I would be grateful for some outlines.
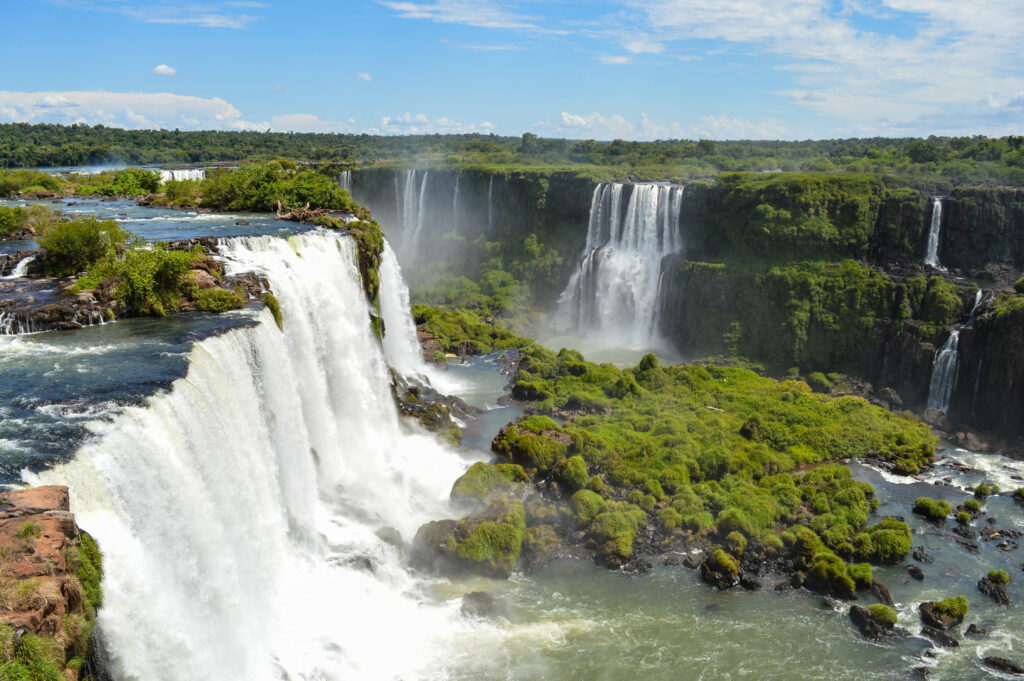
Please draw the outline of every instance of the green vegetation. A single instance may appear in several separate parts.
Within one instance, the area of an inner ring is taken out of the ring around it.
[[[190,273],[192,266],[203,257],[203,250],[198,245],[193,251],[170,250],[158,243],[151,247],[135,244],[119,255],[109,256],[95,265],[74,284],[73,290],[78,291],[96,288],[102,282],[116,279],[115,297],[123,306],[128,315],[148,315],[162,317],[177,311],[185,299],[194,298],[198,292]],[[217,302],[211,296],[210,302]]]
[[[993,488],[988,484],[982,481],[975,489],[973,494],[976,499],[983,500],[990,496],[993,492]]]
[[[101,221],[94,218],[83,218],[79,219],[57,222],[49,227],[35,240],[44,251],[43,259],[47,273],[52,276],[61,276],[72,275],[87,270],[101,260],[114,257],[127,241],[129,236],[112,220]]]
[[[116,196],[137,196],[155,193],[160,189],[160,176],[158,172],[135,168],[128,169],[83,176],[75,176],[73,183],[75,196],[90,196],[97,195],[109,197]]]
[[[982,506],[980,502],[976,499],[970,499],[970,498],[964,501],[964,506],[966,510],[973,514],[981,512]],[[977,492],[975,492],[975,493],[977,497]]]
[[[485,354],[497,349],[511,349],[531,343],[528,339],[522,338],[499,326],[484,321],[479,313],[463,310],[444,310],[431,308],[423,305],[415,305],[411,311],[416,325],[425,325],[424,330],[432,336],[445,352],[471,354]]]
[[[0,206],[0,239],[28,234],[40,233],[51,227],[57,216],[42,205],[31,205],[29,206]]]
[[[448,536],[446,548],[465,563],[481,567],[495,574],[507,574],[512,570],[519,558],[526,532],[525,513],[522,502],[518,500],[494,500],[482,516],[474,517],[460,522],[463,531]]]
[[[962,511],[957,513],[956,518],[958,523],[962,525],[968,525],[972,521],[973,517],[970,513]]]
[[[216,288],[195,291],[194,298],[197,308],[201,311],[215,313],[219,313],[242,308],[247,303],[244,295],[240,290],[234,291]]]
[[[995,569],[988,572],[987,577],[992,583],[999,585],[1004,585],[1010,583],[1011,578],[1008,572],[1003,569]]]
[[[38,538],[41,534],[42,529],[40,524],[34,520],[28,520],[20,525],[15,535],[20,539],[31,539]]]
[[[14,629],[8,624],[0,623],[0,679],[15,681],[63,681],[60,663],[60,652],[56,650],[52,642],[30,634],[23,635],[17,644]]]
[[[948,598],[936,603],[935,608],[936,611],[953,619],[961,619],[969,613],[969,604],[967,600],[964,596],[956,596]]]
[[[263,302],[270,311],[279,330],[283,331],[283,315],[279,301],[272,292],[267,292],[263,297]]]
[[[714,571],[725,575],[733,579],[737,578],[739,573],[739,567],[738,563],[734,557],[719,548],[708,558],[708,562]]]
[[[876,621],[889,626],[895,626],[898,620],[896,611],[892,607],[882,604],[874,604],[867,607],[869,611]]]
[[[873,583],[873,572],[870,564],[866,563],[857,564],[849,566],[849,575],[855,582],[857,589],[868,589]]]
[[[1024,277],[1019,278],[1013,285],[1014,290],[1019,294],[1024,294]]]
[[[941,521],[950,515],[952,508],[948,502],[938,500],[926,497],[920,497],[916,499],[913,509],[914,512],[925,517],[930,520],[937,521]]]
[[[486,501],[492,497],[507,495],[521,488],[529,479],[522,467],[514,464],[501,464],[493,465],[480,462],[476,462],[454,484],[451,493],[452,501]]]
[[[580,490],[588,485],[590,479],[587,470],[586,463],[582,456],[577,455],[566,458],[556,464],[554,468],[554,472],[563,483],[571,490]]]
[[[359,214],[368,219],[366,210],[353,201],[347,191],[340,189],[336,180],[307,170],[300,170],[290,162],[274,161],[269,163],[244,165],[235,170],[225,169],[211,169],[199,184],[202,206],[218,210],[233,211],[264,212],[276,210],[278,201],[287,209],[301,207],[308,203],[311,208],[335,209]]]

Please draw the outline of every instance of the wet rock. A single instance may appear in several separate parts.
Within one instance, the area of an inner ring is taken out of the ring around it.
[[[789,580],[785,580],[775,584],[774,590],[780,593],[784,593],[793,590],[793,586]]]
[[[402,537],[399,531],[392,527],[386,526],[380,528],[375,532],[376,536],[386,543],[400,549],[404,549],[405,545]]]
[[[234,225],[242,226],[249,225],[251,221],[245,220],[237,220]]]
[[[849,608],[849,617],[865,638],[874,641],[905,637],[909,635],[906,629],[881,621],[874,616],[869,609],[861,606],[854,605]]]
[[[922,667],[917,667],[911,670],[910,674],[910,678],[916,681],[926,681],[931,678],[931,673],[928,667],[920,666]]]
[[[954,536],[952,538],[955,544],[972,554],[977,555],[980,551],[980,547],[976,543]]]
[[[792,574],[791,581],[791,585],[795,588],[799,588],[803,587],[806,581],[806,574],[800,571],[798,571]]]
[[[747,590],[758,590],[762,588],[762,584],[761,580],[754,576],[744,573],[740,580],[740,586]]]
[[[1015,675],[1024,675],[1024,665],[1006,658],[994,656],[984,657],[983,661],[986,665],[1004,672]]]
[[[934,408],[928,408],[923,411],[922,420],[929,425],[941,431],[948,433],[954,430],[954,426],[942,410]]]
[[[876,580],[872,584],[870,588],[870,593],[882,604],[892,607],[896,604],[895,603],[888,588],[882,583]]]
[[[965,539],[974,539],[977,535],[976,531],[969,525],[962,524],[958,524],[952,530],[954,534],[956,534]]]
[[[966,628],[965,635],[970,636],[980,637],[984,637],[988,636],[988,630],[980,627],[977,624],[973,623]]]
[[[891,410],[898,410],[903,408],[903,401],[899,394],[891,387],[883,387],[877,391],[876,395],[878,399],[886,403]]]
[[[906,567],[906,571],[910,577],[916,580],[923,580],[924,576],[923,572],[919,566],[915,565],[910,565]]]
[[[950,648],[959,646],[959,641],[955,638],[947,633],[943,630],[934,626],[924,625],[922,628],[921,634],[939,645],[943,647]]]
[[[682,565],[687,568],[694,570],[699,569],[703,559],[703,557],[701,554],[690,554],[682,561]]]
[[[987,596],[991,601],[997,605],[1011,607],[1013,602],[1009,595],[1006,585],[993,582],[989,577],[985,577],[978,581],[978,590],[983,594]]]
[[[713,555],[708,557],[700,566],[701,577],[707,583],[723,591],[733,587],[740,583],[740,573],[735,561],[721,551],[716,551]]]
[[[927,550],[922,546],[913,547],[912,556],[916,561],[924,563],[931,563],[934,561],[934,557],[926,551]]]
[[[491,594],[484,592],[472,592],[465,594],[462,598],[462,603],[460,611],[463,616],[485,619],[493,617],[499,614],[500,607],[498,602]]]
[[[960,624],[963,620],[963,616],[953,616],[941,611],[937,607],[939,602],[933,601],[921,603],[919,607],[920,617],[925,624],[939,629],[946,630]]]

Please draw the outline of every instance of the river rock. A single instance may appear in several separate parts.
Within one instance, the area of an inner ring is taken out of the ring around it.
[[[933,626],[925,625],[922,628],[921,634],[943,647],[950,648],[959,646],[959,641],[955,638],[941,629]]]
[[[963,616],[954,617],[942,612],[937,609],[938,602],[932,601],[920,603],[919,609],[920,617],[925,624],[942,630],[947,630],[962,623]]]
[[[888,588],[882,583],[876,580],[874,580],[870,588],[870,592],[880,603],[891,607],[895,606],[895,603]]]
[[[927,551],[924,546],[916,546],[912,552],[912,556],[916,561],[924,563],[931,563],[934,561],[934,557],[930,554]]]
[[[994,604],[1002,606],[1012,606],[1013,602],[1009,594],[1005,584],[997,584],[987,577],[985,577],[978,581],[978,590],[989,598]]]
[[[969,636],[984,637],[988,636],[988,630],[980,627],[977,624],[973,623],[966,628],[965,635]]]
[[[489,618],[498,614],[499,608],[498,602],[491,594],[484,592],[472,592],[466,594],[462,597],[461,614],[466,617],[483,618]]]
[[[952,431],[954,427],[952,423],[941,409],[933,408],[924,409],[922,420],[929,425],[941,431],[948,432]]]
[[[863,636],[870,640],[876,641],[880,640],[905,637],[909,635],[906,629],[883,622],[875,618],[869,609],[861,606],[854,605],[849,608],[849,616],[851,620],[858,628]]]
[[[714,560],[713,556],[709,556],[701,565],[700,570],[702,579],[707,583],[723,591],[733,587],[740,583],[740,575],[738,571],[734,572],[729,570],[727,566],[721,565]]]
[[[907,566],[906,571],[909,576],[916,580],[923,580],[924,576],[923,572],[920,567],[914,564]]]
[[[1018,675],[1024,675],[1024,665],[1002,657],[991,656],[983,658],[984,663],[989,666],[1009,674]]]

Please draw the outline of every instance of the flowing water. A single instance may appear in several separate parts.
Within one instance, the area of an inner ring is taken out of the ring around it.
[[[947,414],[950,406],[950,399],[955,388],[958,375],[958,357],[959,329],[954,329],[937,355],[934,363],[930,382],[927,408],[939,409]]]
[[[944,270],[939,261],[938,253],[940,244],[942,216],[942,202],[940,196],[933,198],[933,207],[928,237],[926,247],[925,264],[940,270]]]
[[[171,181],[197,181],[206,178],[206,172],[205,168],[193,168],[191,169],[165,169],[159,170],[161,184]]]

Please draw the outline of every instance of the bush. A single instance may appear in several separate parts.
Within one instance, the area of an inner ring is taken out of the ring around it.
[[[708,560],[712,568],[716,572],[725,574],[734,579],[739,575],[739,565],[735,558],[721,549],[717,549]]]
[[[603,509],[605,505],[605,500],[597,494],[589,490],[579,490],[571,497],[576,510],[576,516],[580,526],[585,527],[589,525]]]
[[[965,511],[962,511],[956,514],[957,522],[962,525],[968,525],[973,518],[971,514]]]
[[[871,566],[867,562],[854,565],[850,565],[848,570],[850,577],[853,578],[858,589],[867,589],[873,584],[873,572]]]
[[[245,304],[245,300],[239,291],[233,291],[217,288],[198,290],[195,295],[195,301],[198,309],[205,312],[216,313],[222,313],[228,311],[242,308]]]
[[[934,521],[939,521],[945,519],[952,512],[952,508],[948,502],[938,500],[926,497],[919,497],[915,502],[913,509],[914,512],[927,518]]]
[[[972,499],[970,498],[964,501],[964,506],[969,512],[973,513],[977,513],[981,511],[981,503],[976,499]]]
[[[1024,277],[1019,278],[1013,285],[1014,290],[1019,294],[1024,294]]]
[[[559,462],[554,469],[555,474],[572,490],[579,490],[587,486],[589,479],[586,464],[582,456],[577,455],[567,458]]]
[[[893,626],[897,623],[898,619],[896,611],[892,607],[882,604],[874,604],[867,607],[872,617],[877,621],[888,626]]]
[[[51,226],[36,238],[37,243],[45,252],[43,258],[47,274],[54,276],[66,276],[85,271],[103,258],[112,257],[128,239],[129,235],[122,230],[117,223],[111,220],[101,221],[93,217],[59,222]]]
[[[731,554],[738,557],[743,555],[748,543],[746,537],[739,532],[733,531],[726,537],[725,542],[726,547]]]
[[[974,496],[976,499],[983,500],[990,496],[993,492],[992,487],[988,484],[983,482],[977,486],[974,491]]]
[[[988,571],[987,578],[992,582],[999,585],[1004,585],[1010,583],[1011,578],[1008,572],[1003,569],[996,569]]]
[[[935,610],[950,617],[955,619],[962,618],[968,614],[969,610],[969,604],[967,600],[964,596],[955,596],[943,600],[935,604]]]

